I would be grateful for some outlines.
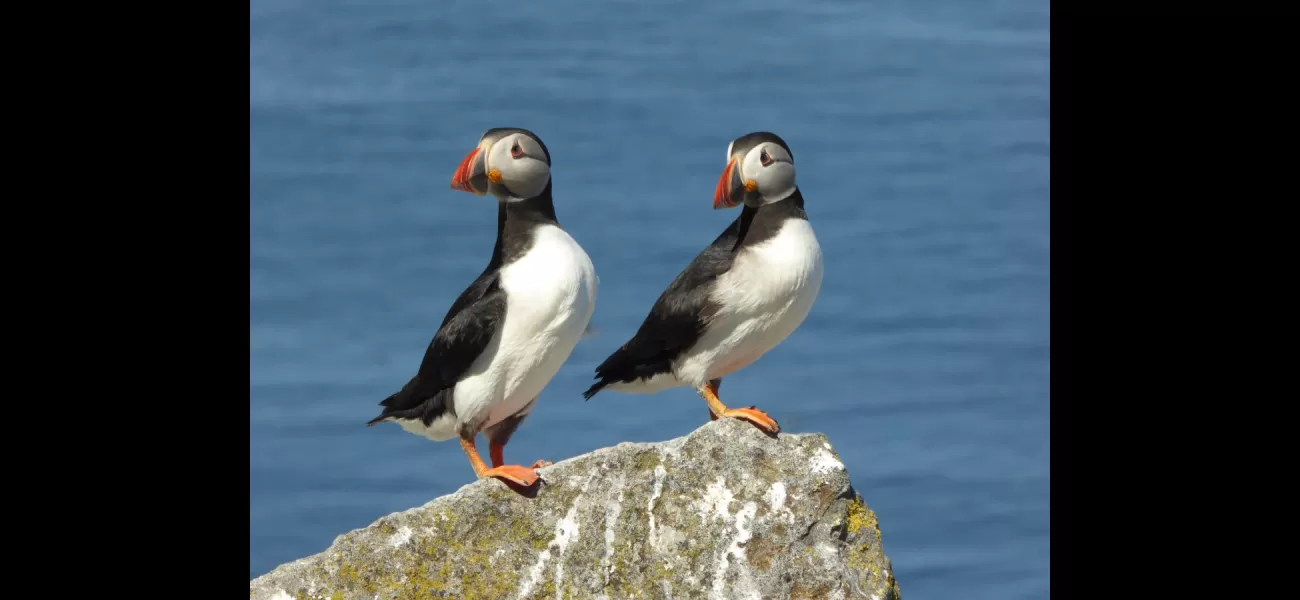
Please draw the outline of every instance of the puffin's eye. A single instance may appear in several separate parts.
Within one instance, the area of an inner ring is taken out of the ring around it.
[[[510,150],[512,158],[518,159],[524,156],[524,153],[518,141],[515,141]]]
[[[766,167],[772,164],[773,160],[765,149],[761,150],[760,157],[760,161],[762,166]]]

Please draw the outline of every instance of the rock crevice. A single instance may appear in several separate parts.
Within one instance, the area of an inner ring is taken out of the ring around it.
[[[533,497],[524,497],[495,480],[476,481],[422,506],[381,518],[370,526],[340,535],[326,551],[283,565],[250,582],[250,598],[272,600],[307,598],[336,600],[418,598],[513,599],[842,599],[899,600],[900,596],[875,515],[864,503],[824,434],[783,434],[774,440],[738,419],[719,419],[683,437],[660,443],[624,443],[565,460],[540,470],[543,480]]]

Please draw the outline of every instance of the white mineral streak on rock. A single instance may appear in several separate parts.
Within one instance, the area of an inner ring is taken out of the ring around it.
[[[770,513],[774,515],[782,513],[787,521],[793,521],[795,516],[790,507],[786,506],[787,493],[784,483],[780,481],[774,482],[765,495],[769,508]]]
[[[666,470],[661,462],[654,470],[654,485],[652,494],[647,504],[647,511],[649,515],[649,526],[648,539],[651,547],[654,548],[656,543],[656,530],[655,517],[653,512],[655,502],[660,496],[662,492],[663,479],[666,475]]]
[[[613,569],[613,562],[614,544],[616,536],[616,525],[621,512],[624,490],[625,478],[621,474],[616,480],[614,485],[618,490],[617,499],[609,501],[605,508],[605,530],[604,534],[605,552],[602,558],[602,569],[605,575],[604,581],[607,586]]]
[[[565,547],[578,535],[577,510],[581,494],[570,507],[565,517],[557,521],[555,535],[545,550],[540,553],[536,562],[531,568],[525,581],[519,592],[518,598],[527,598],[531,593],[532,589],[541,579],[546,564],[551,557],[553,547],[562,560]],[[562,582],[563,572],[563,564],[561,560],[557,560],[556,580],[557,594],[562,588],[558,585]]]
[[[735,499],[734,493],[726,486],[725,478],[719,476],[705,491],[697,507],[697,514],[704,520],[720,519],[727,525],[734,523],[735,531],[730,543],[718,556],[713,575],[710,598],[714,600],[749,599],[759,600],[760,596],[755,589],[753,576],[749,569],[743,545],[750,539],[753,520],[758,508],[755,502],[747,502],[733,516],[730,512],[730,505]],[[738,577],[734,586],[729,585],[726,579],[727,570],[734,564]],[[736,558],[733,564],[731,556]]]
[[[557,535],[554,543],[557,547],[558,557],[556,567],[555,587],[557,600],[561,600],[563,596],[564,556],[567,546],[579,536],[579,524],[577,518],[577,500],[564,518],[557,522]]]
[[[744,598],[752,600],[760,600],[760,596],[755,589],[753,577],[748,566],[746,552],[743,546],[751,537],[753,520],[758,507],[755,502],[747,502],[734,516],[736,531],[731,543],[719,558],[712,583],[711,598],[718,599]],[[731,563],[730,558],[733,554],[736,559],[734,565],[739,576],[735,588],[729,590],[726,584],[726,572]]]

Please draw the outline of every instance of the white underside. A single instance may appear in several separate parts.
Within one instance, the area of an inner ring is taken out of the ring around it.
[[[822,253],[810,223],[803,219],[788,219],[774,237],[761,244],[742,250],[727,273],[718,279],[713,298],[721,307],[698,342],[673,363],[673,373],[660,375],[644,381],[611,384],[607,389],[628,393],[653,393],[679,386],[702,387],[710,380],[726,376],[750,365],[789,336],[806,318],[819,292],[823,275]]]
[[[596,303],[597,283],[594,267],[587,254],[567,232],[557,226],[545,225],[535,230],[533,247],[521,258],[500,270],[500,284],[506,294],[507,306],[505,319],[483,353],[456,386],[453,395],[456,416],[444,415],[427,427],[418,421],[398,421],[405,430],[440,442],[458,436],[461,423],[482,420],[479,430],[488,428],[521,411],[538,396],[568,358],[589,324]]]

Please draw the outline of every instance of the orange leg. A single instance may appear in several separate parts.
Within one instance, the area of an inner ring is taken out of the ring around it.
[[[716,382],[711,382],[698,390],[707,402],[714,419],[718,417],[725,417],[740,418],[748,421],[763,430],[774,434],[779,431],[779,425],[764,412],[753,407],[736,409],[731,409],[725,406],[718,397]]]
[[[503,452],[504,446],[494,441],[490,443],[490,456],[493,468],[504,466]],[[531,468],[536,469],[552,465],[551,461],[541,460],[537,460]]]
[[[526,487],[535,484],[539,478],[534,468],[527,468],[517,465],[499,465],[489,469],[482,460],[476,449],[474,440],[461,437],[461,444],[478,478],[494,477]],[[498,456],[493,456],[494,462],[497,461]]]

